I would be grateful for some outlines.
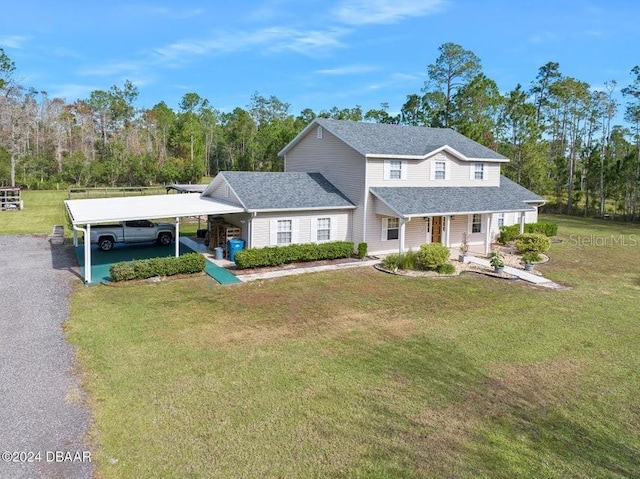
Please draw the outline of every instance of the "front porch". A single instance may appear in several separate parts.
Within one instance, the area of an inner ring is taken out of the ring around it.
[[[457,257],[459,250],[465,245],[469,253],[483,256],[489,253],[498,236],[500,228],[504,222],[504,218],[500,217],[501,212],[491,212],[487,213],[469,213],[445,215],[427,215],[420,217],[379,217],[382,227],[382,240],[386,252],[394,252],[403,253],[411,249],[416,250],[424,243],[440,243],[452,250],[452,257]],[[525,213],[521,212],[519,220],[520,233],[524,231]]]

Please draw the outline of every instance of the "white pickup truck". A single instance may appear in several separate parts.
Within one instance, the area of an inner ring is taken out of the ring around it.
[[[168,223],[156,223],[146,220],[138,220],[134,221],[127,221],[114,225],[96,225],[91,228],[91,244],[98,244],[99,248],[104,251],[108,251],[112,249],[115,243],[127,243],[156,242],[162,245],[167,245],[171,243],[175,235],[175,225]]]

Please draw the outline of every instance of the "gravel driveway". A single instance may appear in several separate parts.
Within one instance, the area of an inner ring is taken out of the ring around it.
[[[91,450],[85,442],[90,420],[90,412],[82,403],[83,396],[74,367],[73,348],[65,342],[62,326],[68,315],[70,284],[75,275],[70,269],[77,264],[70,247],[51,246],[46,239],[30,236],[0,236],[0,455],[0,479],[37,478],[90,478],[93,473]]]

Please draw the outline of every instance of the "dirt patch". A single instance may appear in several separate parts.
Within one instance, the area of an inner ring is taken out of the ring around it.
[[[424,436],[407,438],[410,442],[420,441],[426,453],[421,457],[428,457],[429,460],[416,465],[418,469],[430,473],[445,474],[441,477],[456,477],[464,467],[459,458],[465,456],[462,451],[483,422],[501,417],[518,416],[522,410],[540,411],[563,403],[580,381],[580,364],[563,359],[551,362],[516,366],[507,365],[496,366],[480,387],[470,391],[462,402],[444,407],[424,409],[416,420],[424,430],[432,432]]]

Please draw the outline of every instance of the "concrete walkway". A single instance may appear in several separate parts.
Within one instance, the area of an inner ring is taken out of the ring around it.
[[[326,265],[311,267],[284,269],[260,273],[239,275],[237,276],[241,281],[246,282],[262,279],[269,279],[300,274],[351,268],[360,267],[372,266],[379,263],[380,259],[375,259],[371,260],[361,261],[356,262],[332,265]]]
[[[508,266],[504,266],[504,271],[505,273],[518,277],[518,278],[533,284],[553,289],[559,289],[563,287],[542,276],[531,273],[523,270]],[[493,269],[488,260],[471,255],[465,256],[465,262],[473,263],[491,269]]]

